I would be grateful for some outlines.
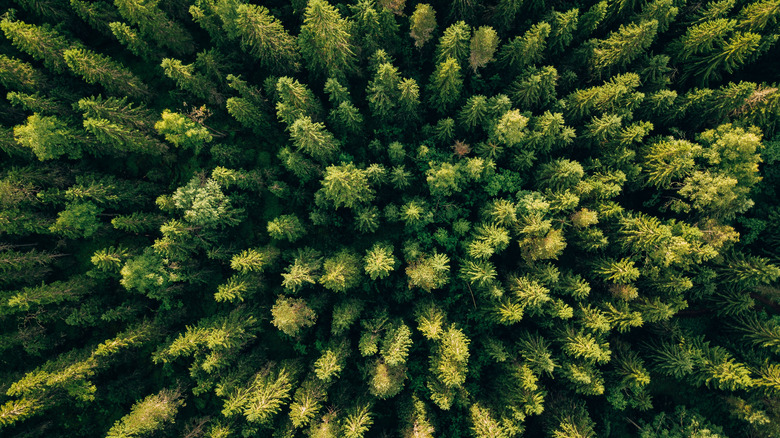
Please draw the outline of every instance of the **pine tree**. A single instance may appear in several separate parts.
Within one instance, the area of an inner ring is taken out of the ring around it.
[[[482,26],[476,30],[471,38],[469,64],[476,73],[478,68],[483,67],[493,60],[493,56],[495,53],[499,43],[499,39],[495,30],[489,26]]]
[[[97,83],[104,87],[108,93],[121,96],[127,95],[137,98],[145,97],[148,93],[147,87],[134,75],[124,67],[116,63],[109,58],[88,50],[78,49],[71,49],[63,52],[63,58],[73,73],[84,78],[85,81],[92,84]]]
[[[366,91],[368,103],[373,116],[386,123],[391,120],[396,113],[396,108],[400,98],[400,84],[401,78],[396,68],[391,63],[385,63],[378,66],[376,73],[372,81],[369,83]]]
[[[332,257],[326,258],[323,264],[323,273],[318,282],[328,289],[337,292],[344,292],[357,286],[360,282],[360,258],[350,250],[343,250],[336,254]]]
[[[119,18],[118,12],[111,4],[102,1],[92,2],[87,2],[80,0],[70,0],[70,6],[77,15],[94,29],[108,36],[112,33],[109,27],[109,23],[116,22]]]
[[[387,7],[377,6],[373,0],[359,0],[356,5],[352,6],[353,34],[356,38],[356,45],[360,47],[361,53],[364,58],[373,54],[378,50],[384,50],[390,53],[395,53],[400,45],[400,40],[398,36],[399,26],[395,19],[394,12]]]
[[[460,99],[463,83],[460,65],[454,58],[448,57],[446,60],[437,64],[436,69],[432,75],[427,89],[429,104],[439,112],[444,113],[455,103]]]
[[[343,19],[336,9],[325,0],[310,0],[304,14],[304,22],[298,37],[298,44],[304,59],[312,71],[327,77],[342,77],[355,69],[356,56],[352,47],[352,38],[347,21]]]
[[[574,40],[577,31],[580,25],[579,20],[579,9],[572,9],[565,12],[553,12],[547,20],[551,27],[548,45],[552,53],[559,53],[565,50]]]
[[[303,299],[293,298],[288,298],[280,296],[276,301],[270,312],[273,317],[272,324],[288,336],[297,336],[303,328],[313,326],[316,319],[316,315]]]
[[[542,61],[546,47],[547,41],[551,31],[550,25],[545,22],[540,22],[531,27],[522,37],[518,36],[503,45],[499,55],[502,63],[507,66],[517,70],[527,65],[537,63]]]
[[[279,97],[276,105],[277,115],[278,119],[289,127],[300,118],[304,116],[308,116],[314,120],[320,120],[323,112],[321,105],[310,89],[296,80],[288,77],[280,77],[276,84],[276,91]]]
[[[326,130],[324,124],[313,122],[310,117],[301,117],[294,122],[290,127],[290,136],[294,144],[298,151],[304,152],[319,162],[328,162],[332,160],[339,149],[340,145],[331,133]]]
[[[0,55],[0,84],[7,89],[28,92],[33,92],[44,87],[46,80],[45,76],[31,65],[21,60],[4,55]]]
[[[546,108],[556,101],[556,87],[559,77],[558,72],[553,66],[545,66],[540,68],[534,67],[526,68],[516,79],[511,85],[507,93],[512,99],[513,103],[522,108],[537,108],[541,109]]]
[[[35,114],[27,118],[25,125],[19,125],[14,128],[14,137],[19,144],[30,149],[40,161],[55,159],[65,155],[72,159],[79,159],[82,155],[82,149],[78,134],[64,122],[53,116],[48,117]]]
[[[624,67],[633,61],[648,48],[653,41],[659,29],[659,24],[657,20],[651,20],[632,25],[622,26],[616,31],[612,33],[605,39],[592,41],[593,46],[590,64],[597,74],[601,75],[610,71],[615,67],[620,68]]]
[[[211,104],[217,105],[221,105],[224,100],[224,98],[213,83],[203,75],[196,72],[194,64],[183,64],[180,60],[169,58],[164,58],[160,64],[163,69],[166,76],[176,82],[179,88]]]
[[[436,28],[436,14],[434,9],[428,4],[420,3],[416,5],[414,13],[410,16],[410,36],[415,40],[415,47],[420,48],[431,39]]]
[[[464,21],[460,21],[453,24],[445,30],[439,41],[436,51],[436,61],[438,65],[447,62],[449,58],[453,58],[459,66],[465,61],[469,50],[471,35],[471,28]]]
[[[108,24],[111,32],[118,41],[128,48],[128,50],[135,55],[149,61],[154,58],[155,50],[139,35],[137,31],[125,23],[119,22],[112,22]]]
[[[235,38],[240,38],[241,47],[244,51],[257,58],[263,66],[274,71],[286,72],[298,70],[300,56],[295,40],[284,28],[280,21],[273,17],[266,7],[248,4],[240,4],[235,11],[235,18],[226,24],[226,32]]]
[[[145,435],[160,429],[167,423],[172,423],[178,410],[184,403],[181,393],[177,390],[172,390],[164,389],[158,393],[150,395],[133,405],[131,412],[115,423],[113,427],[107,433],[107,438],[118,438]]]
[[[326,200],[332,203],[335,208],[343,206],[349,208],[353,208],[358,205],[373,200],[375,196],[374,190],[369,186],[367,174],[366,170],[359,169],[352,163],[335,166],[328,166],[325,171],[325,176],[321,182],[322,186],[321,192]]]
[[[21,21],[17,21],[4,17],[0,22],[0,28],[15,47],[28,54],[35,59],[40,61],[49,69],[57,73],[64,73],[68,68],[62,54],[73,46],[71,42],[47,25],[38,26],[27,24]]]
[[[185,29],[165,15],[158,5],[159,0],[114,0],[114,3],[122,17],[132,24],[138,27],[143,36],[154,41],[160,46],[170,49],[178,55],[190,54],[194,49],[194,44],[190,35]]]

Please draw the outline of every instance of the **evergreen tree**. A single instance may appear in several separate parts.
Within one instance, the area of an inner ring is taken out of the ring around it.
[[[4,55],[0,55],[0,84],[10,90],[18,90],[28,92],[33,92],[42,88],[45,83],[45,77],[31,65],[21,60]]]
[[[312,71],[328,77],[341,77],[355,69],[355,55],[352,45],[352,36],[347,22],[341,16],[336,9],[325,0],[310,0],[306,8],[303,25],[298,36],[298,42],[302,55]]]
[[[235,11],[235,20],[226,24],[228,34],[240,38],[242,49],[260,60],[261,65],[276,71],[293,71],[297,70],[300,56],[295,41],[276,18],[271,15],[265,7],[241,3]]]
[[[659,24],[658,20],[651,20],[622,27],[617,31],[612,33],[606,39],[593,41],[593,46],[591,60],[591,66],[599,75],[609,71],[615,67],[623,67],[629,64],[648,48],[653,41],[658,31]]]
[[[473,33],[470,44],[470,51],[469,64],[476,73],[478,68],[483,67],[493,60],[493,56],[499,44],[499,39],[497,33],[492,27],[486,26],[482,26]]]
[[[437,109],[440,113],[444,113],[451,106],[459,100],[463,82],[460,65],[454,58],[449,57],[444,61],[436,65],[436,69],[433,73],[427,90],[429,95],[428,99],[431,106]]]
[[[126,95],[137,98],[148,96],[148,89],[140,80],[128,70],[105,56],[84,49],[71,49],[63,52],[63,57],[66,63],[73,73],[84,78],[85,81],[92,84],[97,83],[104,87],[108,93],[121,96]]]
[[[32,25],[19,21],[12,20],[6,16],[0,22],[0,28],[15,47],[43,63],[45,67],[57,73],[67,72],[68,67],[63,56],[64,52],[72,47],[71,42],[47,25],[40,26]]]
[[[119,42],[126,46],[131,53],[146,60],[151,60],[154,56],[154,49],[145,41],[141,37],[135,29],[124,23],[120,22],[112,22],[108,24],[111,32]]]
[[[159,0],[113,0],[120,15],[132,24],[136,26],[145,37],[156,42],[159,46],[168,48],[178,55],[190,54],[194,49],[194,44],[190,35],[183,27],[165,15],[158,5]]]
[[[19,125],[14,128],[14,137],[19,144],[32,150],[36,157],[41,161],[55,159],[65,155],[73,159],[82,157],[82,150],[77,133],[64,122],[53,116],[48,117],[35,114],[27,118],[25,125]]]
[[[439,65],[447,61],[452,58],[460,65],[465,61],[469,50],[471,35],[471,28],[464,21],[459,21],[447,28],[440,39],[436,51],[436,60]]]
[[[436,17],[435,10],[428,4],[420,3],[416,5],[414,13],[410,16],[410,34],[415,42],[415,47],[421,47],[433,37],[433,33],[436,28]]]

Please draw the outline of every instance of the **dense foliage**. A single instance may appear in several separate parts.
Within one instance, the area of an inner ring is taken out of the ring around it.
[[[780,0],[453,0],[269,0],[255,4],[229,0],[14,0],[0,14],[0,307],[0,435],[11,437],[476,437],[780,437],[780,205],[778,197],[780,149]]]

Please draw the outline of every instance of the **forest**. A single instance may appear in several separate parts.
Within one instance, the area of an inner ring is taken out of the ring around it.
[[[780,0],[148,0],[5,0],[0,7],[0,437],[376,438],[780,438],[780,71]]]

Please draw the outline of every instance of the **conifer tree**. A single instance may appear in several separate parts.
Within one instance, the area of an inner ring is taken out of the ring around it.
[[[137,98],[144,97],[148,94],[148,89],[140,80],[128,70],[105,56],[84,49],[71,49],[63,52],[63,59],[74,74],[83,77],[85,81],[92,84],[97,83],[104,87],[108,93],[121,96],[126,95]]]
[[[312,71],[327,77],[341,77],[354,70],[356,61],[352,43],[352,35],[349,29],[348,22],[342,18],[338,11],[325,0],[310,0],[304,14],[304,21],[297,41],[304,59]]]
[[[31,65],[21,60],[4,55],[0,55],[0,82],[6,89],[33,92],[44,87],[45,80],[45,76]]]
[[[167,423],[172,423],[178,410],[184,403],[181,394],[178,390],[163,390],[158,393],[150,395],[138,402],[131,408],[131,412],[115,423],[113,427],[107,433],[107,438],[116,438],[138,436],[146,435],[162,428]]]
[[[138,27],[144,36],[154,41],[160,46],[170,49],[177,55],[182,55],[190,53],[194,50],[194,44],[190,35],[185,29],[165,15],[158,5],[159,0],[114,0],[114,3],[122,17],[132,24]]]
[[[111,4],[102,1],[90,2],[79,0],[70,0],[70,5],[74,12],[94,29],[107,35],[111,33],[109,27],[109,23],[116,22],[119,18],[118,12]]]
[[[212,104],[219,105],[223,102],[224,98],[219,92],[211,81],[203,75],[195,71],[195,64],[183,64],[180,60],[169,58],[164,58],[160,64],[163,69],[166,76],[176,82],[179,88],[188,92],[195,96]]]
[[[482,26],[476,30],[471,38],[469,63],[472,69],[476,72],[478,68],[483,67],[493,60],[493,56],[499,44],[499,39],[497,33],[492,27],[486,26]]]
[[[410,16],[410,34],[415,42],[415,47],[419,48],[425,45],[432,37],[437,24],[435,10],[428,4],[424,3],[420,3],[416,5],[414,13]]]
[[[313,122],[310,117],[301,117],[294,122],[290,127],[290,136],[297,150],[306,153],[316,160],[322,162],[328,162],[332,160],[340,145],[331,133],[326,130],[324,124]]]
[[[464,21],[460,21],[453,24],[446,29],[439,41],[436,51],[436,63],[440,64],[448,61],[448,58],[453,58],[459,66],[465,61],[468,53],[471,37],[471,28]]]
[[[303,328],[313,326],[317,316],[304,300],[295,298],[288,298],[280,296],[272,308],[271,311],[273,317],[272,324],[288,336],[297,336]]]
[[[436,69],[433,73],[427,89],[429,95],[428,99],[431,106],[441,113],[445,112],[455,103],[460,99],[463,83],[461,68],[456,59],[449,57],[446,60],[437,64]]]
[[[505,65],[514,69],[518,69],[530,64],[534,64],[542,60],[546,46],[546,40],[550,34],[551,28],[549,24],[545,22],[540,22],[531,27],[522,37],[518,36],[503,45],[500,52],[500,59]]]
[[[47,25],[38,26],[25,23],[21,21],[15,21],[5,16],[0,22],[0,28],[15,47],[28,54],[35,59],[40,61],[49,69],[57,73],[67,72],[68,67],[63,56],[65,51],[72,48],[73,44],[60,34]]]
[[[622,27],[617,31],[612,33],[606,39],[594,41],[591,62],[592,68],[599,74],[610,71],[613,67],[623,67],[629,64],[648,48],[655,38],[658,31],[659,24],[657,20],[651,20]]]
[[[287,32],[279,21],[269,13],[268,9],[262,6],[241,3],[235,11],[235,18],[226,24],[226,30],[228,34],[240,39],[242,49],[257,58],[263,66],[272,70],[284,72],[297,70],[300,56],[294,38]]]
[[[119,42],[126,46],[131,53],[146,60],[151,60],[154,56],[154,49],[131,27],[125,23],[119,22],[112,22],[107,24],[111,32]]]
[[[78,134],[64,122],[53,116],[46,117],[34,114],[28,117],[24,125],[19,125],[14,128],[14,136],[17,142],[23,146],[31,149],[37,158],[41,161],[55,159],[66,154],[69,158],[76,159],[83,156]]]

